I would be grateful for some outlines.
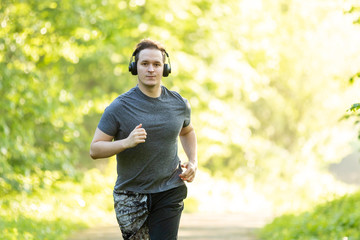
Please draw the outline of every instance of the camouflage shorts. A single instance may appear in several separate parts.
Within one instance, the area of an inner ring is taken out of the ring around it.
[[[114,191],[113,195],[114,197],[114,207],[116,215],[117,220],[121,230],[122,234],[124,240],[150,240],[149,231],[147,224],[147,220],[149,212],[147,204],[148,198],[148,194],[143,194],[127,191]]]

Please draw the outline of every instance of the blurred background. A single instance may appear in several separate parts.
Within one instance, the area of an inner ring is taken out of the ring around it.
[[[113,99],[136,85],[137,79],[128,72],[128,63],[135,46],[141,39],[148,38],[158,40],[164,44],[171,60],[172,74],[163,80],[163,85],[188,99],[192,107],[192,121],[198,137],[199,171],[195,182],[188,184],[189,193],[186,205],[186,212],[227,213],[255,213],[269,220],[284,214],[297,214],[340,197],[358,193],[360,184],[359,125],[360,53],[360,6],[357,1],[337,0],[187,0],[180,1],[130,0],[123,1],[115,0],[32,0],[24,1],[0,0],[0,234],[5,239],[65,239],[74,230],[113,220],[112,189],[116,179],[116,164],[114,158],[94,161],[89,156],[89,146],[101,115],[106,107]],[[360,212],[353,220],[353,224],[360,223]],[[181,159],[186,160],[185,154],[181,151]]]

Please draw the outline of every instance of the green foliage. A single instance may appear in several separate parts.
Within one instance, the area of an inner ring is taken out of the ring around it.
[[[350,77],[349,81],[352,85],[355,81],[356,80],[360,78],[360,72],[356,74],[351,77]]]
[[[354,103],[347,111],[347,112],[341,119],[341,120],[348,119],[354,119],[354,125],[358,127],[360,126],[360,103]],[[360,141],[360,128],[358,131],[358,138]]]
[[[1,6],[0,13],[2,24],[0,35],[0,71],[2,72],[0,90],[1,115],[0,142],[1,150],[0,157],[2,182],[11,185],[14,190],[21,191],[24,185],[18,179],[25,175],[41,175],[41,171],[48,170],[55,170],[67,175],[74,175],[74,166],[79,158],[79,149],[85,148],[84,137],[88,136],[82,125],[83,115],[78,107],[82,102],[74,95],[72,70],[78,56],[67,49],[71,48],[81,55],[83,51],[73,38],[72,28],[68,25],[63,26],[63,24],[70,23],[79,16],[73,12],[67,12],[68,16],[56,11],[57,3],[46,3],[42,1],[22,2],[5,1]],[[67,18],[72,14],[72,18]]]
[[[360,239],[359,225],[360,219],[360,191],[359,193],[344,196],[340,198],[324,204],[317,206],[311,211],[296,215],[285,215],[277,218],[271,223],[265,226],[261,231],[259,235],[260,239],[269,240],[276,240],[280,239],[285,240],[317,240],[342,239],[346,237],[350,240]]]
[[[26,192],[9,194],[0,198],[0,235],[2,240],[66,240],[69,234],[78,229],[87,227],[107,218],[112,220],[113,216],[112,185],[114,180],[114,175],[110,178],[104,176],[94,169],[85,173],[83,178],[80,182],[76,183],[71,179],[57,179],[57,174],[47,172],[43,180],[47,186],[37,190],[37,192],[27,193]],[[37,179],[27,179],[28,186],[37,185],[31,182]]]
[[[339,92],[339,86],[327,87],[329,73],[328,60],[337,58],[327,56],[328,49],[319,47],[326,40],[321,38],[337,31],[323,32],[315,42],[306,35],[318,34],[319,23],[326,22],[329,14],[338,10],[318,7],[309,8],[308,15],[298,11],[297,3],[279,1],[265,1],[260,5],[245,1],[232,1],[188,0],[180,5],[174,0],[163,3],[154,0],[140,1],[69,1],[9,1],[2,1],[0,9],[1,30],[0,35],[0,96],[0,147],[1,175],[5,183],[13,185],[18,175],[31,175],[46,170],[56,170],[67,176],[74,176],[76,167],[94,167],[88,156],[88,147],[100,115],[112,99],[136,84],[136,80],[127,72],[127,65],[134,46],[142,38],[150,37],[164,42],[171,56],[174,73],[164,80],[164,84],[171,89],[180,91],[183,96],[189,99],[193,110],[193,122],[198,131],[200,164],[214,175],[233,177],[236,170],[247,172],[258,178],[272,170],[267,167],[268,160],[264,158],[259,145],[274,145],[280,151],[288,151],[293,154],[316,131],[323,131],[326,117],[317,106],[318,99],[330,91]],[[255,150],[255,154],[247,152],[249,148]],[[315,59],[313,64],[308,63],[309,59]],[[349,39],[345,31],[343,39]],[[307,66],[305,70],[299,66]]]
[[[360,103],[356,103],[354,104],[350,107],[349,111],[355,112],[359,110],[360,110]]]
[[[359,103],[354,103],[348,111],[349,111],[352,113],[345,115],[345,118],[347,118],[351,117],[356,118],[355,125],[358,126],[360,125],[360,115],[359,111],[360,107],[359,108]],[[347,12],[345,13],[353,15],[356,14],[355,21],[354,19],[354,24],[360,24],[360,7],[356,5],[352,6],[351,7]],[[360,79],[360,72],[359,72],[355,74],[349,79],[350,84],[354,84],[355,81]],[[360,131],[359,129],[358,136],[359,141],[360,139]]]
[[[0,231],[2,234],[2,239],[7,240],[23,240],[52,239],[61,239],[65,240],[68,235],[72,231],[81,227],[85,227],[84,223],[75,221],[71,219],[63,219],[45,220],[43,219],[39,220],[35,220],[30,217],[25,217],[21,215],[15,219],[8,216],[1,215],[1,222],[3,229],[0,229]]]
[[[350,7],[350,8],[345,11],[346,14],[350,14],[354,16],[354,18],[353,22],[356,24],[360,24],[360,6],[359,4],[355,4]]]

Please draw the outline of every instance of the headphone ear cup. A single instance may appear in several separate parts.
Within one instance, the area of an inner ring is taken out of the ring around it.
[[[163,75],[163,77],[167,77],[171,72],[171,68],[168,64],[164,64]]]
[[[129,65],[129,70],[132,74],[133,75],[137,75],[137,67],[136,62],[131,62]]]

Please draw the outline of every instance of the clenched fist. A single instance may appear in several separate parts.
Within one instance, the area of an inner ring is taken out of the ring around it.
[[[134,147],[140,143],[144,143],[146,138],[147,134],[144,128],[142,128],[142,124],[137,125],[135,128],[126,139],[127,141],[127,147],[130,148]]]

